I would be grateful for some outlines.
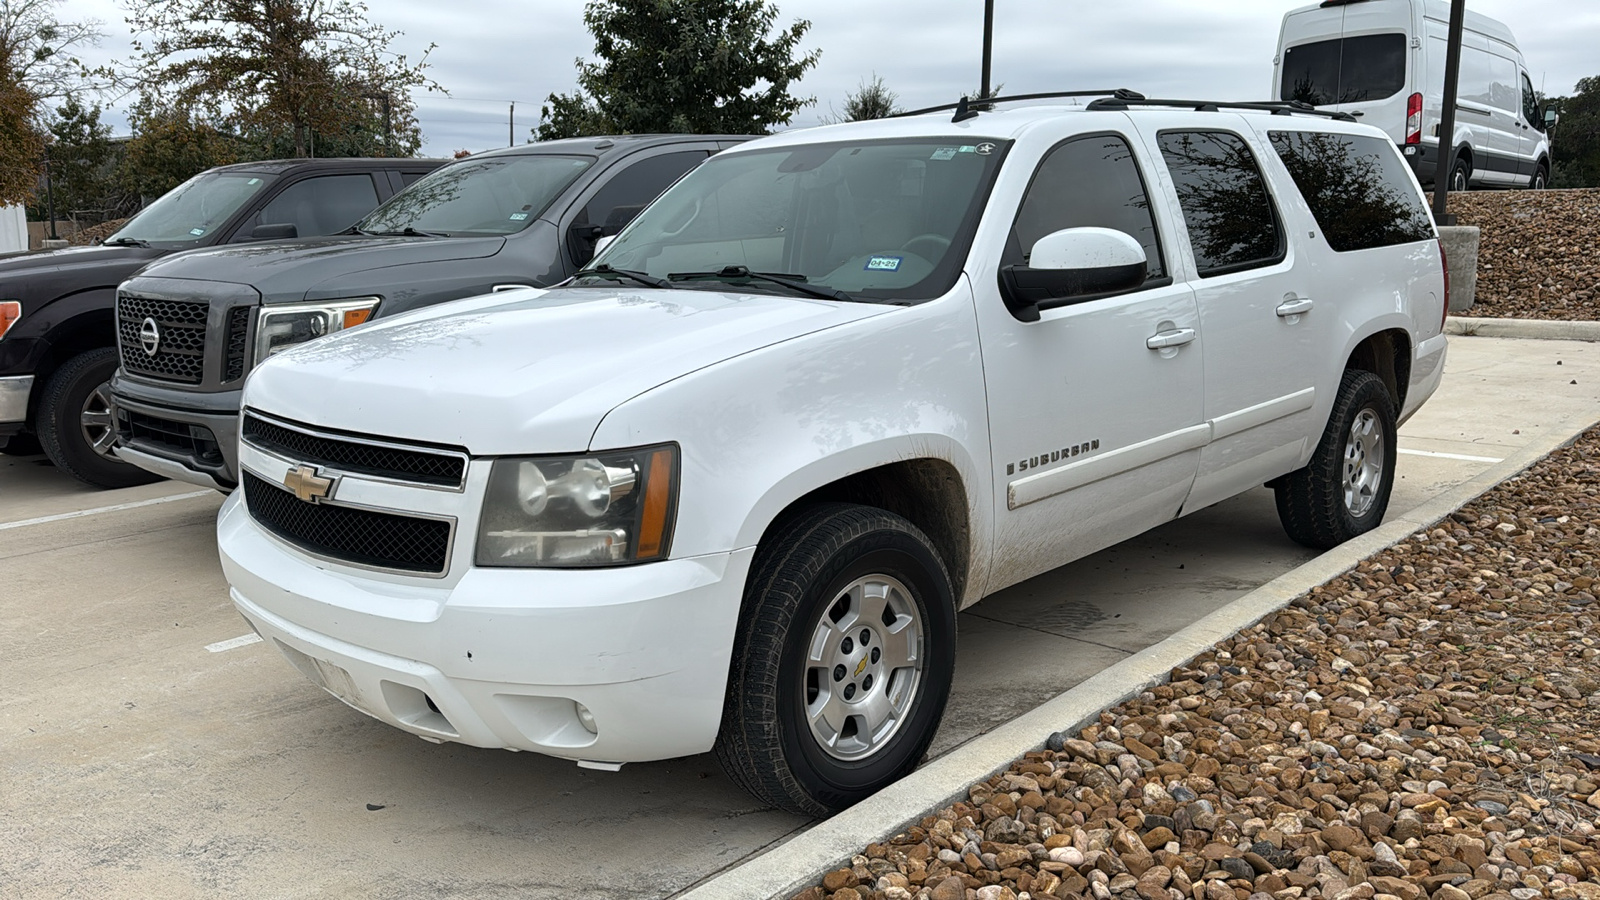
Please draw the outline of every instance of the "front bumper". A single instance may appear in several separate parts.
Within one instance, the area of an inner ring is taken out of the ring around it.
[[[230,492],[237,485],[239,412],[242,390],[205,393],[151,387],[128,379],[119,372],[110,383],[116,415],[118,457],[139,467],[168,478]]]
[[[32,387],[36,378],[32,374],[23,376],[0,377],[0,435],[12,434],[19,430],[26,421]]]
[[[614,763],[664,759],[706,752],[717,734],[742,590],[753,549],[628,567],[582,570],[469,569],[445,583],[354,570],[307,556],[262,529],[249,516],[237,491],[219,512],[218,546],[233,601],[254,629],[316,683],[359,711],[429,740],[536,752],[566,759]],[[576,703],[589,709],[597,728],[592,734],[579,719]]]

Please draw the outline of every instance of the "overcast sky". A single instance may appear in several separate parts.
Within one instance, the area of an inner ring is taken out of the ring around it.
[[[1126,87],[1151,95],[1223,99],[1264,99],[1267,95],[1282,13],[1305,4],[1296,0],[1233,0],[1223,3],[1174,0],[997,0],[993,79],[1011,93]],[[527,140],[545,95],[574,88],[574,59],[591,54],[593,43],[582,22],[582,0],[470,0],[450,4],[429,0],[368,0],[371,20],[404,33],[391,47],[414,58],[433,42],[431,76],[451,93],[416,96],[427,155],[444,156],[458,149],[480,150],[507,144],[509,101],[516,101],[516,140]],[[983,0],[783,0],[778,4],[780,24],[803,18],[813,22],[802,46],[823,49],[821,59],[794,91],[819,101],[796,116],[793,126],[814,125],[863,80],[880,75],[907,108],[951,102],[979,85]],[[1600,74],[1600,4],[1590,0],[1469,0],[1469,9],[1502,20],[1516,34],[1533,80],[1552,94],[1570,94],[1578,78]],[[128,32],[123,20],[127,0],[69,0],[59,8],[64,18],[100,18],[108,37],[84,56],[94,64],[129,57]],[[126,133],[126,119],[118,112],[107,117],[119,133]]]

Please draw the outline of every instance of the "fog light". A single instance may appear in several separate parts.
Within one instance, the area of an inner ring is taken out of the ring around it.
[[[577,715],[582,726],[592,734],[597,734],[597,726],[591,712],[583,704],[574,702]]]

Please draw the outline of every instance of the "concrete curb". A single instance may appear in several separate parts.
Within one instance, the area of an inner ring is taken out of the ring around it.
[[[931,762],[885,790],[748,861],[673,896],[679,900],[754,900],[758,898],[785,898],[813,884],[827,871],[844,865],[867,844],[892,835],[941,808],[966,797],[967,786],[1001,771],[1022,754],[1042,748],[1047,735],[1055,731],[1075,732],[1097,718],[1101,712],[1167,680],[1172,669],[1185,664],[1223,640],[1254,625],[1309,590],[1349,570],[1369,556],[1433,526],[1463,506],[1573,441],[1596,422],[1566,422],[1551,426],[1548,433],[1495,466],[1359,538],[1342,545],[1273,580],[1154,645],[1106,669],[1047,702]]]
[[[1453,336],[1467,336],[1555,340],[1600,341],[1600,321],[1562,321],[1450,316],[1446,321],[1446,333]]]

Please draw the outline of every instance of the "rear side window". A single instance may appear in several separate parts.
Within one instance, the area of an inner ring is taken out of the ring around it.
[[[1163,131],[1157,138],[1182,208],[1199,274],[1202,278],[1272,264],[1283,259],[1284,251],[1278,220],[1258,164],[1245,141],[1236,134],[1211,131]]]
[[[1118,230],[1137,239],[1145,249],[1149,279],[1164,278],[1166,273],[1146,190],[1132,151],[1125,138],[1108,134],[1074,139],[1053,149],[1041,163],[1023,201],[1006,248],[1004,264],[1023,264],[1034,243],[1049,233],[1074,227],[1100,227]]]
[[[1287,48],[1283,53],[1280,99],[1297,100],[1319,106],[1346,103],[1377,101],[1393,96],[1402,90],[1405,80],[1407,59],[1405,34],[1389,33],[1326,40]]]
[[[1430,215],[1392,145],[1379,138],[1339,134],[1300,132],[1271,132],[1270,141],[1307,202],[1328,243],[1338,253],[1431,240],[1434,235]]]

